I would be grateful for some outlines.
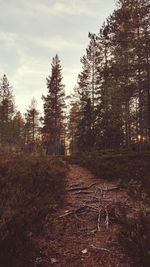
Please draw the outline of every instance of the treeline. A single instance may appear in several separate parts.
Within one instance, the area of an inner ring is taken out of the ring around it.
[[[64,116],[65,100],[64,86],[62,83],[62,78],[60,61],[57,55],[52,59],[52,64],[51,75],[47,79],[47,85],[48,91],[47,96],[42,96],[44,103],[44,115],[42,118],[37,108],[36,100],[32,98],[31,103],[27,109],[25,114],[21,114],[21,112],[16,110],[14,99],[12,87],[10,85],[6,75],[3,76],[0,83],[0,145],[1,151],[28,152],[40,152],[44,151],[48,154],[54,155],[63,154],[65,153],[65,137],[64,124],[65,114]]]
[[[0,87],[0,144],[1,148],[4,148],[10,150],[22,149],[24,148],[26,144],[33,144],[38,138],[39,140],[39,131],[40,133],[39,124],[39,120],[38,116],[39,114],[36,108],[36,102],[33,98],[29,107],[24,115],[20,114],[22,113],[16,109],[15,104],[12,87],[10,85],[6,75],[4,73],[4,75],[1,80]]]
[[[124,147],[129,148],[138,142],[148,146],[150,135],[150,0],[119,0],[117,8],[113,13],[106,21],[100,29],[98,34],[89,33],[89,43],[85,55],[81,58],[82,70],[78,77],[78,84],[75,89],[74,97],[72,97],[69,124],[69,130],[70,146],[71,152],[84,151],[89,151],[103,149],[115,149]]]

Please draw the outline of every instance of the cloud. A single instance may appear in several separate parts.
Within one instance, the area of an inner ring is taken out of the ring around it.
[[[97,32],[105,17],[113,10],[114,2],[113,0],[42,0],[0,0],[0,48],[0,77],[4,73],[6,73],[10,82],[13,86],[16,97],[16,102],[18,103],[19,109],[24,110],[28,105],[31,98],[35,96],[41,107],[41,95],[46,93],[46,78],[50,73],[52,56],[53,57],[57,52],[60,57],[63,69],[64,82],[66,85],[66,91],[70,92],[76,82],[78,74],[80,70],[80,57],[83,55],[88,44],[88,31],[93,32]]]
[[[79,16],[77,15],[87,16],[91,16],[96,15],[100,13],[100,8],[104,13],[107,8],[107,2],[113,2],[109,0],[104,1],[102,0],[57,0],[59,1],[53,0],[42,0],[44,1],[38,0],[31,0],[33,1],[25,0],[15,0],[17,1],[11,0],[7,0],[7,3],[3,0],[2,2],[5,7],[8,3],[10,7],[11,5],[11,10],[16,13],[21,12],[21,14],[28,12],[28,15],[33,16],[37,16],[42,13],[46,15],[53,15],[57,17],[60,16],[68,15],[72,15]]]

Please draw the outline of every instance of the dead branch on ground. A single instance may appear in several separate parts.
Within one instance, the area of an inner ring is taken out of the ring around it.
[[[97,226],[99,232],[100,232],[100,228],[101,218],[101,209],[99,209],[98,219]]]
[[[109,249],[98,247],[92,244],[93,245],[90,245],[91,248],[104,251],[111,253],[111,251]]]

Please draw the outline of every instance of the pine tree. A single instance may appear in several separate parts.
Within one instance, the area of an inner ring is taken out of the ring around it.
[[[90,63],[87,57],[83,56],[81,60],[82,66],[82,70],[78,77],[78,91],[79,103],[78,101],[79,106],[79,110],[78,117],[76,141],[78,148],[79,151],[91,151],[92,148],[94,144],[93,127],[93,107],[91,101],[92,97],[91,76],[91,68]]]
[[[117,9],[113,13],[102,26],[98,34],[89,34],[90,42],[85,55],[81,61],[83,69],[78,78],[79,92],[79,110],[78,123],[76,139],[79,149],[86,151],[90,149],[86,144],[91,144],[92,149],[102,149],[126,147],[129,148],[136,142],[147,142],[150,138],[150,8],[150,0],[119,0]],[[89,136],[92,136],[92,142],[87,142]]]
[[[79,118],[78,115],[79,117],[79,109],[78,102],[74,101],[72,101],[70,110],[69,114],[68,129],[68,135],[69,145],[70,143],[69,148],[69,150],[71,154],[78,152],[77,139],[77,130]]]
[[[14,104],[14,100],[12,92],[12,88],[10,85],[6,75],[4,74],[3,78],[1,79],[0,88],[0,143],[3,144],[9,143],[10,144],[12,139],[11,136],[11,124],[15,109]]]
[[[149,124],[149,82],[149,71],[150,67],[149,58],[149,38],[150,34],[149,29],[149,19],[150,13],[148,1],[140,0],[123,0],[119,1],[120,7],[117,14],[122,14],[122,20],[121,35],[120,36],[124,38],[122,43],[120,46],[120,51],[123,56],[124,54],[123,66],[120,64],[122,71],[122,77],[124,77],[124,83],[122,85],[124,92],[124,119],[125,123],[126,143],[129,147],[131,144],[131,139],[135,139],[138,135],[141,136],[141,140],[147,139]],[[116,17],[118,25],[120,23]],[[119,40],[117,37],[117,43]],[[120,34],[118,29],[117,32]],[[136,110],[135,107],[135,102],[136,104]],[[121,37],[120,42],[121,44]]]
[[[52,60],[51,77],[50,75],[47,79],[47,86],[48,92],[47,96],[43,96],[44,104],[44,122],[43,131],[45,143],[46,151],[49,154],[59,155],[64,149],[64,111],[65,106],[64,97],[65,97],[64,86],[62,83],[62,70],[60,62],[58,55],[56,55]]]

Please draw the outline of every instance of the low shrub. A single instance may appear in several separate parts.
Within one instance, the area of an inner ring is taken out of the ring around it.
[[[133,191],[132,188],[135,190],[133,195],[139,197],[139,194],[144,197],[145,200],[148,200],[150,193],[150,153],[145,153],[141,154],[132,152],[128,153],[126,151],[122,153],[119,150],[118,153],[112,153],[112,151],[101,153],[94,153],[82,154],[74,155],[67,159],[69,162],[77,164],[86,167],[94,174],[98,177],[109,180],[120,180],[122,186],[126,186],[129,190]],[[139,184],[136,186],[134,185],[136,184],[130,181],[138,181]]]
[[[0,186],[1,190],[0,199],[0,261],[3,267],[14,267],[18,266],[22,267],[27,266],[34,266],[31,260],[31,256],[33,249],[33,245],[28,235],[28,229],[32,227],[35,231],[37,224],[59,207],[63,202],[65,194],[65,189],[66,165],[60,160],[47,157],[42,158],[36,157],[14,157],[11,159],[7,158],[0,161]]]
[[[144,210],[140,210],[137,216],[133,216],[129,218],[121,225],[119,233],[119,240],[122,245],[132,257],[134,257],[137,263],[144,267],[149,267],[150,265],[150,238],[149,240],[150,234],[150,230],[149,226],[150,224],[149,211]]]

